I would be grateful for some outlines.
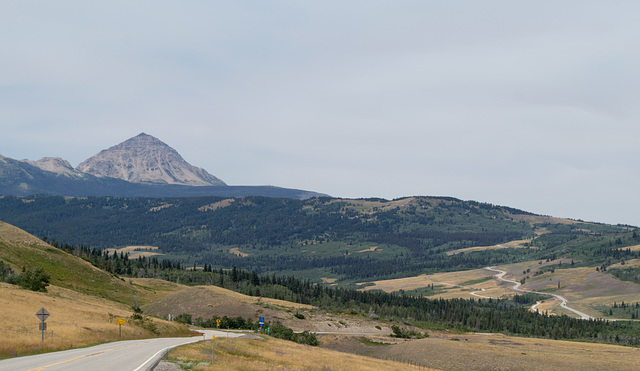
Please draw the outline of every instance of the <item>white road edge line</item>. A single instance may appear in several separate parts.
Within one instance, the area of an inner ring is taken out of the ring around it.
[[[144,366],[145,368],[147,364],[148,363],[156,358],[159,354],[164,353],[168,352],[167,351],[176,346],[169,346],[171,347],[167,347],[159,351],[152,356],[144,362],[144,363],[134,370],[132,371],[139,371],[143,370]],[[162,358],[162,356],[157,358],[159,359],[158,360]],[[148,371],[151,368],[147,368]]]

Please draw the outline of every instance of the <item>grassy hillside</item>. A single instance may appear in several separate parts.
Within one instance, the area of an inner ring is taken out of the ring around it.
[[[191,333],[184,325],[145,316],[145,320],[141,321],[132,320],[133,311],[130,306],[56,286],[50,286],[47,293],[29,291],[4,283],[0,283],[0,328],[2,328],[2,340],[0,344],[0,358],[11,357],[91,345],[120,339],[115,317],[127,320],[123,327],[123,339],[133,339],[160,336],[185,336]],[[42,306],[51,314],[47,321],[44,344],[38,327],[39,321],[35,314]]]
[[[144,316],[142,320],[130,320],[133,314],[132,306],[135,301],[141,304],[158,299],[179,289],[179,286],[156,280],[135,283],[123,280],[96,268],[83,260],[51,247],[42,241],[13,226],[0,222],[0,261],[11,266],[17,274],[23,268],[42,267],[51,277],[51,284],[46,292],[34,292],[5,283],[0,283],[0,326],[3,338],[0,344],[0,358],[48,351],[65,349],[119,339],[115,321],[117,317],[129,320],[123,327],[123,338],[141,338],[160,335],[186,335],[191,332],[182,325]],[[41,334],[35,314],[42,306],[50,312],[45,343],[41,345]]]
[[[93,266],[84,260],[66,253],[19,229],[4,222],[0,222],[0,259],[11,266],[18,274],[24,267],[28,269],[38,266],[51,276],[51,284],[60,287],[70,289],[82,293],[123,303],[131,306],[135,297],[143,301],[148,291],[132,284],[124,279],[115,276]]]

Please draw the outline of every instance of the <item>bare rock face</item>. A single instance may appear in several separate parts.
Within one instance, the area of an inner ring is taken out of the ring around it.
[[[184,160],[177,151],[155,137],[142,133],[136,136],[108,149],[102,151],[78,165],[76,170],[97,176],[117,178],[136,183],[173,184],[196,186],[226,186],[223,181],[210,174],[206,170],[193,166]]]
[[[28,163],[41,169],[42,170],[51,172],[69,177],[82,178],[84,174],[74,169],[71,164],[67,161],[61,158],[57,157],[45,157],[37,161],[23,160]]]

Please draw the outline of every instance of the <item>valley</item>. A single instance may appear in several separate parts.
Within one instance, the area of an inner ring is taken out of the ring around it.
[[[615,316],[609,314],[607,309],[617,303],[635,303],[640,301],[640,284],[620,280],[610,274],[586,267],[570,268],[570,261],[561,259],[547,262],[533,261],[468,271],[444,273],[362,283],[364,290],[380,290],[391,293],[420,293],[429,297],[446,299],[459,298],[469,299],[481,297],[498,299],[510,297],[525,292],[537,292],[540,296],[538,310],[553,315],[567,315],[572,317],[597,318],[616,320]],[[640,260],[634,259],[622,264],[611,265],[611,269],[620,269],[624,267],[640,267]],[[583,314],[581,315],[561,307],[562,301],[552,295],[557,295],[567,299],[571,307]],[[550,270],[558,267],[562,261],[568,268]],[[535,275],[536,270],[546,270],[544,274]],[[513,291],[516,283],[520,291]]]
[[[0,251],[2,259],[16,270],[23,264],[40,264],[52,274],[47,292],[32,292],[7,283],[0,283],[0,325],[6,335],[0,350],[3,358],[86,346],[119,339],[115,318],[124,318],[123,338],[130,339],[164,336],[193,336],[193,331],[181,323],[165,321],[168,316],[188,313],[193,321],[214,317],[266,317],[269,322],[277,321],[297,331],[317,333],[318,349],[262,335],[257,340],[236,338],[217,342],[217,367],[206,363],[201,343],[179,347],[167,354],[167,361],[201,363],[200,369],[263,369],[267,367],[314,368],[318,365],[338,369],[347,362],[357,369],[406,369],[427,367],[433,369],[466,369],[511,368],[517,365],[537,365],[537,369],[554,369],[572,366],[584,369],[595,368],[605,364],[615,365],[616,369],[634,369],[640,361],[639,348],[535,338],[516,337],[497,333],[476,333],[443,323],[422,322],[387,314],[377,306],[356,306],[349,300],[333,308],[259,296],[250,296],[214,285],[188,286],[155,278],[121,277],[107,273],[6,223],[0,223]],[[607,303],[609,299],[630,301],[637,286],[602,272],[594,277],[585,267],[571,268],[570,260],[532,261],[496,267],[508,271],[508,279],[519,279],[521,271],[546,270],[561,264],[568,266],[538,275],[540,282],[530,279],[530,286],[546,291],[559,280],[566,283],[556,292],[565,295],[606,279],[618,282],[616,286],[609,285],[608,296],[597,296],[601,291],[585,291],[571,297],[570,303],[585,306]],[[378,290],[410,292],[434,286],[434,298],[473,298],[473,292],[496,298],[513,296],[512,285],[496,280],[495,271],[477,269],[465,271],[447,272],[373,282],[363,288],[374,293]],[[51,315],[45,343],[41,344],[34,312],[45,306]],[[395,338],[393,326],[407,327],[429,335],[425,339]],[[225,272],[224,281],[231,285],[234,272]],[[632,268],[639,265],[638,260],[628,260],[625,265]],[[136,319],[136,306],[141,308],[142,320]],[[238,272],[238,288],[242,287],[243,274]],[[207,272],[192,271],[191,275],[203,275]],[[262,292],[267,295],[267,287],[260,283]],[[220,278],[220,274],[213,272],[212,277]]]

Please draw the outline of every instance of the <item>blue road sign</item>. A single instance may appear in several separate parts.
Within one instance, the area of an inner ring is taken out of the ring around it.
[[[264,317],[259,317],[259,326],[262,327],[264,326],[265,321]]]

